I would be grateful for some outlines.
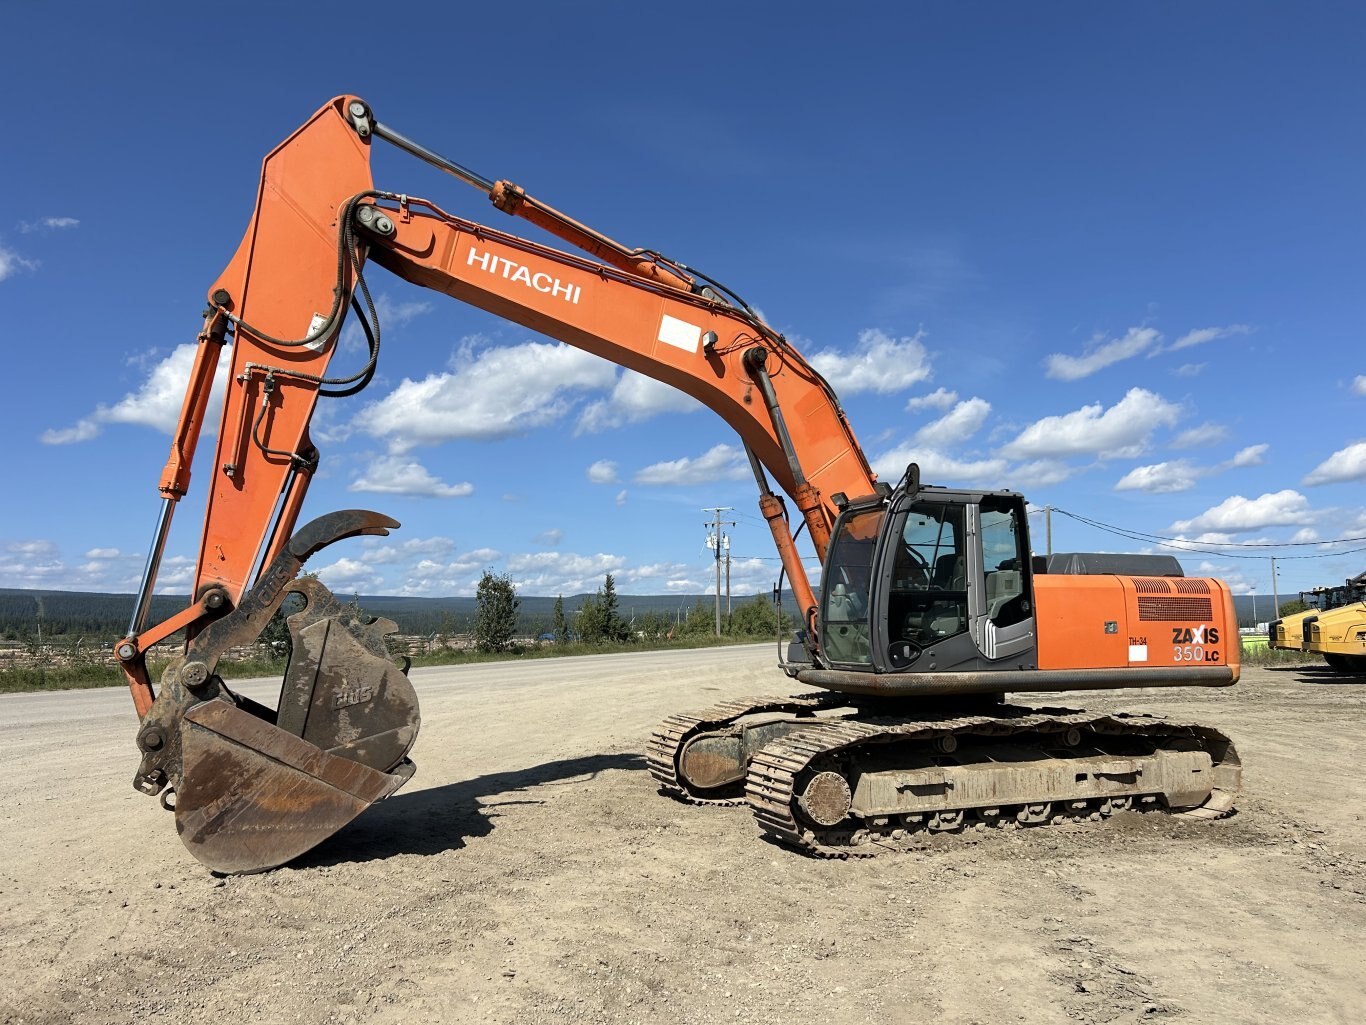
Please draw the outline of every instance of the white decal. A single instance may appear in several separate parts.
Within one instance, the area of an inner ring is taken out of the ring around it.
[[[700,343],[702,331],[700,327],[664,314],[662,318],[657,340],[695,354]]]
[[[305,337],[310,337],[322,328],[328,322],[328,316],[316,312],[312,317]],[[326,347],[328,336],[324,335],[307,344],[306,348],[320,352]]]
[[[1128,648],[1128,661],[1133,662],[1144,662],[1148,661],[1148,649],[1147,645],[1134,645],[1130,644]]]
[[[488,273],[525,286],[539,292],[563,299],[572,304],[578,304],[581,296],[581,287],[554,277],[544,272],[532,273],[528,267],[492,253],[481,253],[471,245],[467,260],[467,266],[476,266]]]

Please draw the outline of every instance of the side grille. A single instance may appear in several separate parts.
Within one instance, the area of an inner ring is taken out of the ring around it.
[[[1165,578],[1134,577],[1133,582],[1136,592],[1140,594],[1171,594],[1171,587]]]
[[[1187,594],[1208,594],[1212,592],[1207,581],[1202,579],[1190,579],[1182,578],[1174,581],[1178,593]]]
[[[1208,621],[1212,619],[1212,604],[1210,598],[1178,597],[1170,597],[1164,598],[1139,596],[1138,601],[1140,621]]]

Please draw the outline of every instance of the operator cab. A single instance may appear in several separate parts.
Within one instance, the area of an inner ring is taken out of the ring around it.
[[[912,469],[890,497],[875,495],[847,503],[834,526],[823,577],[820,604],[820,652],[830,668],[883,673],[1032,668],[1036,662],[1031,562],[1025,499],[1017,493],[964,491],[918,485],[918,470]]]

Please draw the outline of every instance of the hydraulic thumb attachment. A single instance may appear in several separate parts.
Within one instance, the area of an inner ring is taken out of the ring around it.
[[[162,805],[175,810],[178,834],[193,855],[213,870],[230,873],[259,871],[282,865],[334,834],[373,803],[394,793],[415,771],[407,756],[421,725],[415,693],[404,672],[388,656],[384,636],[397,630],[390,620],[363,621],[314,578],[295,579],[307,557],[336,540],[363,534],[385,534],[399,523],[374,512],[349,510],[323,515],[297,532],[232,612],[204,628],[166,670],[153,706],[142,722],[136,741],[144,755],[133,785],[144,794],[162,794]],[[276,710],[234,693],[214,671],[220,657],[231,647],[254,642],[289,595],[302,597],[304,607],[286,618],[293,645]]]

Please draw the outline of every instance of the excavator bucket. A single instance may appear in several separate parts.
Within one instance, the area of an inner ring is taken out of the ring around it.
[[[414,774],[408,755],[420,727],[416,694],[404,671],[389,658],[385,637],[397,629],[393,621],[367,618],[342,604],[315,578],[294,579],[305,558],[334,539],[361,533],[384,533],[397,523],[372,513],[349,511],[320,518],[299,531],[234,611],[205,628],[189,645],[186,656],[169,666],[156,699],[138,734],[144,757],[134,785],[145,793],[169,792],[163,803],[175,810],[178,833],[191,853],[212,870],[228,873],[263,871],[286,863],[331,836],[375,802],[392,794]],[[304,607],[286,619],[293,646],[275,710],[236,694],[212,670],[220,654],[230,646],[253,641],[290,594],[301,599]]]
[[[182,726],[184,776],[175,801],[176,827],[185,845],[198,860],[217,872],[236,873],[260,871],[282,865],[326,840],[375,802],[393,794],[412,775],[413,765],[405,759],[394,773],[382,772],[338,755],[331,754],[223,700],[202,702],[187,713]]]

